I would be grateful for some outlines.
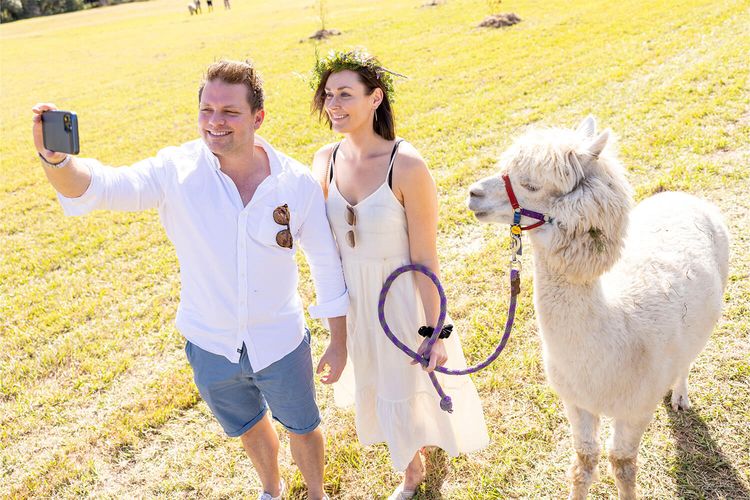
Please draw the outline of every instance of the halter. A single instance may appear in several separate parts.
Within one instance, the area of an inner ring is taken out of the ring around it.
[[[444,290],[435,274],[428,267],[418,264],[410,264],[399,267],[390,274],[385,281],[380,293],[378,307],[378,317],[384,332],[391,342],[411,358],[424,366],[428,366],[431,350],[441,331],[447,314],[447,300]],[[420,355],[412,350],[395,336],[388,325],[385,316],[385,305],[387,294],[396,278],[400,275],[410,271],[416,271],[426,275],[436,286],[440,299],[440,312],[433,334],[429,339],[427,349],[424,355]],[[520,207],[508,177],[505,173],[502,177],[509,199],[514,210],[514,219],[510,229],[511,242],[510,275],[510,286],[511,296],[504,334],[494,352],[485,360],[471,367],[460,370],[449,369],[442,366],[437,366],[434,371],[428,374],[435,389],[441,398],[440,405],[442,410],[452,413],[453,409],[452,400],[443,390],[434,372],[439,372],[448,375],[463,375],[476,372],[486,367],[496,359],[505,347],[509,339],[516,311],[517,297],[520,293],[520,261],[517,257],[522,254],[522,244],[520,235],[523,230],[530,230],[554,220],[547,215]],[[519,224],[522,216],[538,219],[536,223],[523,227]]]
[[[514,220],[511,226],[511,230],[513,233],[513,227],[517,227],[517,234],[524,230],[530,230],[552,221],[552,218],[545,214],[523,208],[522,208],[518,202],[512,187],[509,176],[504,173],[501,177],[504,183],[506,192],[512,207],[514,210]],[[535,219],[539,222],[526,226],[520,226],[521,215]]]
[[[551,223],[554,219],[548,215],[521,207],[513,190],[511,182],[507,173],[501,176],[504,183],[505,189],[514,212],[513,221],[510,226],[511,246],[512,255],[511,256],[511,267],[514,267],[517,263],[520,267],[520,262],[516,257],[522,255],[522,244],[521,235],[522,231],[534,229],[541,226],[546,223]],[[522,215],[537,220],[537,222],[526,226],[521,226],[520,222]]]

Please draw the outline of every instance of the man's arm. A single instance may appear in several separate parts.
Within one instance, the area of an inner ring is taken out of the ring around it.
[[[41,114],[46,111],[57,110],[56,105],[49,103],[40,103],[33,107],[33,136],[36,149],[40,155],[44,157],[46,161],[52,164],[58,164],[69,158],[65,166],[61,168],[53,168],[46,165],[42,162],[46,176],[57,192],[68,198],[77,198],[84,194],[91,182],[91,174],[89,168],[80,164],[75,158],[64,153],[55,152],[48,150],[44,147]]]
[[[299,242],[309,263],[311,274],[316,290],[317,304],[309,307],[310,315],[314,318],[328,318],[328,324],[331,334],[330,343],[317,367],[317,373],[322,373],[327,365],[330,371],[321,378],[322,382],[328,384],[337,382],[346,363],[346,314],[348,310],[349,302],[340,256],[327,219],[323,194],[320,186],[312,182],[305,186],[309,200],[303,216],[304,220],[299,232]]]
[[[346,364],[347,357],[346,336],[347,338],[346,321],[346,316],[341,316],[327,319],[331,334],[330,342],[325,352],[319,361],[316,372],[319,374],[324,373],[320,380],[325,384],[332,384],[339,380]],[[327,374],[325,373],[328,366]]]
[[[33,133],[36,150],[46,161],[53,164],[60,163],[59,167],[47,165],[42,161],[46,175],[58,193],[58,197],[67,215],[82,215],[96,209],[102,209],[124,211],[137,211],[158,207],[164,197],[164,167],[167,161],[161,153],[155,157],[140,161],[127,168],[116,168],[105,166],[92,159],[76,159],[64,153],[53,152],[44,148],[41,115],[44,111],[57,109],[54,104],[44,103],[33,107],[34,117]]]

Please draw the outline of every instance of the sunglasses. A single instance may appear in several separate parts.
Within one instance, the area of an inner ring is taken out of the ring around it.
[[[357,222],[357,217],[354,208],[347,204],[345,214],[345,219],[348,224],[353,227],[346,234],[346,240],[350,247],[354,248],[356,244],[355,234],[354,230]]]
[[[287,228],[280,231],[276,234],[276,242],[281,247],[291,249],[293,246],[293,239],[290,227],[290,214],[287,203],[274,209],[273,214],[274,222],[280,225],[285,225]]]

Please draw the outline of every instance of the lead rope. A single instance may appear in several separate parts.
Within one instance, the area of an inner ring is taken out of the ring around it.
[[[440,335],[447,312],[447,299],[443,288],[437,276],[426,266],[418,264],[410,264],[399,267],[388,276],[381,290],[378,305],[378,318],[385,334],[399,349],[423,366],[427,366],[433,345]],[[440,299],[440,314],[432,335],[429,339],[427,351],[423,357],[408,347],[395,336],[388,325],[385,316],[385,304],[388,292],[396,278],[402,274],[410,271],[421,272],[431,279],[437,289]],[[463,375],[477,372],[492,363],[504,349],[510,336],[516,310],[517,297],[520,293],[520,278],[522,247],[521,233],[525,230],[531,230],[554,220],[548,215],[521,207],[513,191],[509,176],[503,173],[502,178],[509,200],[514,211],[513,222],[510,227],[510,288],[511,292],[510,301],[504,334],[494,352],[482,362],[462,370],[455,370],[437,366],[435,371],[449,375]],[[430,372],[429,377],[435,389],[441,398],[440,405],[442,410],[452,413],[453,406],[451,398],[443,390],[434,372]],[[521,215],[538,220],[533,225],[521,226]]]
[[[419,264],[410,264],[399,267],[389,275],[384,284],[379,297],[378,308],[378,317],[384,332],[391,342],[413,359],[424,366],[428,366],[430,352],[442,329],[447,313],[447,299],[443,288],[437,276],[426,266]],[[391,330],[385,317],[385,304],[388,292],[398,276],[409,271],[420,272],[428,277],[436,286],[440,299],[440,313],[433,333],[428,342],[428,349],[423,357],[401,342]],[[504,335],[492,354],[485,360],[473,366],[463,369],[450,369],[443,366],[436,366],[435,371],[449,375],[463,375],[477,372],[490,364],[498,357],[505,347],[509,339],[515,315],[518,296],[520,292],[520,262],[516,256],[521,254],[521,242],[520,237],[513,237],[511,246],[513,250],[511,259],[510,280],[511,295]],[[442,410],[452,413],[453,409],[452,398],[445,393],[437,379],[435,372],[430,372],[429,376],[434,388],[441,397],[440,406]]]

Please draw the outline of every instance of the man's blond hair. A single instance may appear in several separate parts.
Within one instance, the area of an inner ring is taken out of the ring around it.
[[[203,90],[207,82],[215,80],[219,80],[229,84],[244,84],[247,88],[247,100],[253,111],[263,109],[264,103],[264,95],[261,78],[250,60],[241,61],[225,60],[221,60],[211,64],[207,69],[203,80],[199,88],[199,103],[201,98]]]

